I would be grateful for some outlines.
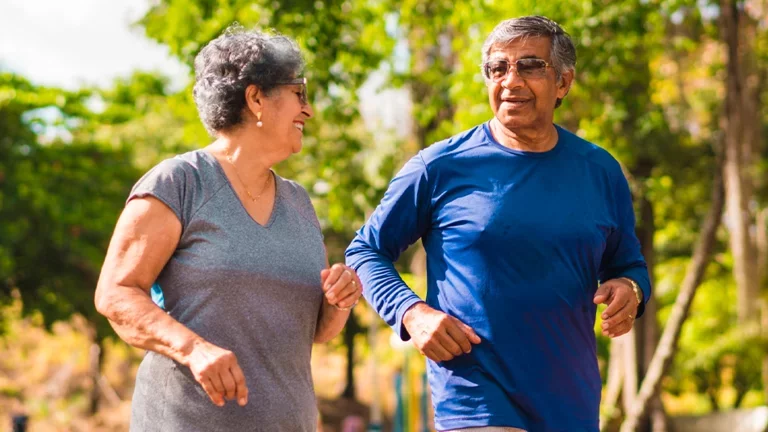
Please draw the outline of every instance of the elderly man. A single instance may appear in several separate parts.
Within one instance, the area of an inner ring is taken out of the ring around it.
[[[629,332],[651,294],[647,270],[634,229],[635,222],[629,187],[616,160],[606,151],[553,124],[553,114],[573,83],[576,54],[571,39],[557,24],[543,17],[526,17],[504,21],[495,28],[484,43],[482,68],[494,117],[488,122],[433,145],[413,157],[392,181],[382,201],[346,251],[348,265],[358,270],[367,300],[404,341],[410,339],[427,358],[437,430],[560,432],[597,431],[601,384],[596,355],[594,327],[597,304],[605,303],[602,333],[613,338]],[[427,294],[425,303],[403,282],[393,265],[402,251],[420,238],[427,252]]]

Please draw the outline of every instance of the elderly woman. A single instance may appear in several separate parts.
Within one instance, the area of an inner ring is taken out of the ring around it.
[[[308,195],[301,186],[274,173],[272,167],[301,149],[304,124],[314,113],[308,102],[302,57],[296,43],[285,37],[234,29],[209,43],[196,57],[194,96],[202,122],[217,139],[209,146],[164,161],[145,174],[133,188],[110,243],[95,295],[97,310],[108,318],[119,336],[132,346],[149,350],[138,371],[132,409],[131,431],[249,430],[306,431],[315,430],[317,414],[310,367],[311,343],[328,341],[339,333],[362,292],[355,271],[341,264],[328,267],[320,226]],[[166,313],[151,300],[149,291],[156,280],[163,289]]]

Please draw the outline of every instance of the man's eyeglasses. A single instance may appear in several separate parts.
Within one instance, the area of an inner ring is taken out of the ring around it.
[[[553,67],[543,59],[533,58],[523,58],[511,63],[506,60],[493,60],[486,62],[483,66],[483,72],[485,77],[494,82],[499,82],[505,79],[511,69],[515,69],[518,75],[523,79],[532,78],[541,78],[545,76],[548,68]]]
[[[284,81],[280,81],[275,84],[280,85],[300,85],[301,89],[299,93],[297,93],[299,100],[302,105],[308,105],[307,80],[306,76],[301,78],[297,78],[292,80]]]

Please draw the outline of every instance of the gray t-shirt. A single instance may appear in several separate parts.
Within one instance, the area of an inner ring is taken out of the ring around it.
[[[322,299],[320,272],[325,266],[325,252],[319,223],[307,193],[300,185],[276,176],[276,199],[270,220],[264,227],[253,220],[242,205],[217,160],[208,152],[197,150],[163,161],[142,177],[133,188],[129,198],[153,196],[165,203],[181,221],[182,232],[178,246],[157,279],[163,290],[166,309],[171,316],[206,340],[235,354],[244,373],[249,391],[248,405],[241,407],[231,400],[220,408],[213,404],[187,368],[164,356],[149,351],[139,367],[132,404],[131,431],[315,431],[317,412],[310,365],[311,350]]]

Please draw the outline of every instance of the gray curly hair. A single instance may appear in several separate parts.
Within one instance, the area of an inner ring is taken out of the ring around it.
[[[285,36],[245,30],[242,26],[235,24],[224,31],[222,35],[211,41],[199,52],[195,59],[195,82],[193,90],[193,96],[200,118],[208,132],[214,136],[219,132],[233,127],[241,123],[243,111],[246,105],[245,90],[251,84],[255,85],[268,96],[280,83],[300,76],[304,68],[304,60],[296,42]]]
[[[576,60],[576,49],[569,35],[555,22],[543,16],[524,16],[503,21],[496,26],[486,39],[482,48],[482,64],[484,65],[488,60],[491,50],[495,47],[506,45],[517,39],[531,37],[549,37],[551,42],[550,55],[550,62],[555,70],[558,81],[564,72],[575,70]],[[558,99],[555,107],[559,107],[562,101]]]

